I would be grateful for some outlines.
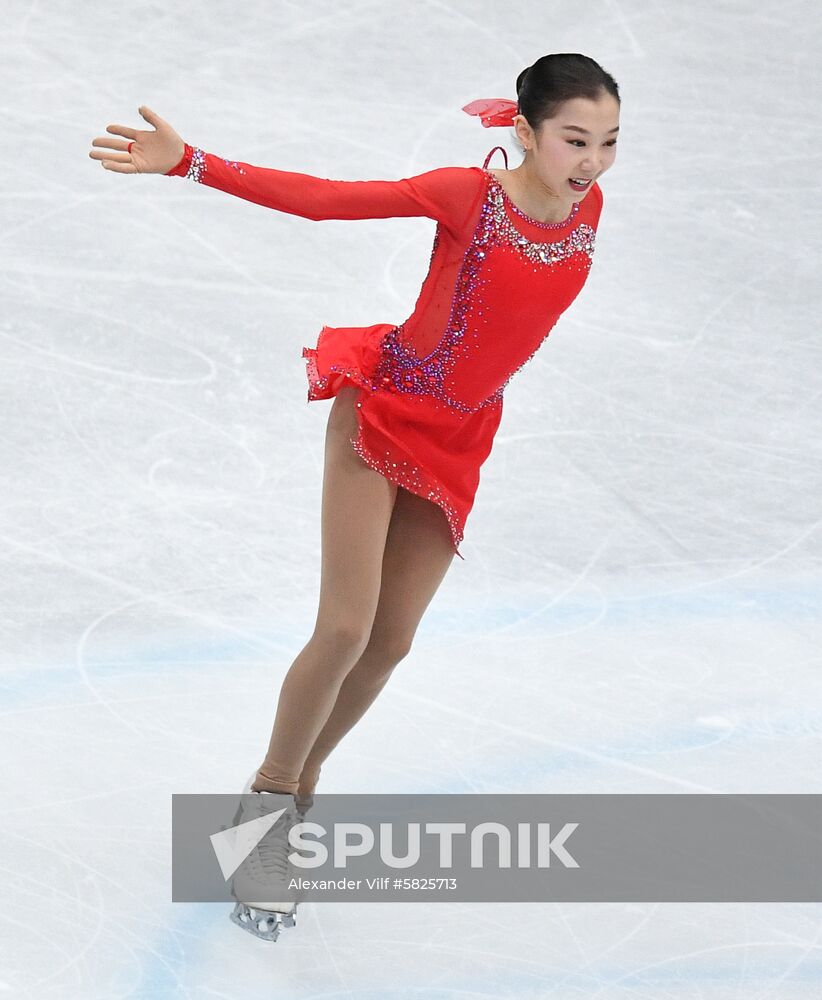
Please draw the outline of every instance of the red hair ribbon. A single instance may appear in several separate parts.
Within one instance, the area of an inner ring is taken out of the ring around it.
[[[519,113],[517,103],[507,99],[480,99],[471,102],[462,108],[468,115],[480,116],[483,127],[502,126],[514,126],[513,117]]]

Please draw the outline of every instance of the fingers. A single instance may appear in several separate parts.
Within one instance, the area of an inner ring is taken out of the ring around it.
[[[93,140],[92,146],[124,151],[128,149],[128,142],[121,139],[115,139],[107,137],[98,137]]]
[[[107,134],[123,137],[119,139],[114,139],[107,136],[99,136],[92,141],[93,148],[89,153],[90,158],[100,161],[103,167],[114,172],[134,174],[140,172],[135,165],[128,147],[141,137],[150,144],[150,138],[154,133],[143,131],[119,124],[111,124],[106,127]],[[140,115],[157,130],[162,128],[174,132],[162,118],[146,106],[140,106],[138,110]],[[161,141],[167,141],[168,134],[161,137]]]
[[[133,129],[129,127],[116,124],[108,125],[105,131],[118,135],[126,137],[128,139],[135,140],[138,134],[137,130]]]
[[[102,165],[105,169],[120,173],[131,174],[139,173],[136,168],[132,163],[119,163],[109,160],[103,161]]]
[[[92,150],[89,154],[90,158],[102,161],[105,163],[110,162],[131,163],[132,159],[130,153],[117,153],[97,151]]]
[[[155,128],[159,128],[167,123],[162,118],[146,106],[139,106],[138,111],[145,120]]]

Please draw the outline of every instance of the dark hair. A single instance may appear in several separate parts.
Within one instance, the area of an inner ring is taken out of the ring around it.
[[[610,94],[621,104],[617,82],[594,60],[577,52],[543,55],[531,66],[521,72],[516,81],[518,104],[518,113],[525,117],[534,132],[538,132],[542,122],[555,117],[564,102],[576,98],[598,99],[604,92]]]

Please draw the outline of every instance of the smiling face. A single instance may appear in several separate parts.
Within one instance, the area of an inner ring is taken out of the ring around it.
[[[616,154],[616,140],[619,124],[619,102],[610,94],[604,91],[598,99],[576,98],[566,101],[555,117],[543,121],[536,135],[522,115],[517,115],[514,120],[516,133],[526,151],[526,158],[521,166],[535,197],[557,200],[568,207],[584,199],[598,177],[613,165]],[[574,184],[573,179],[588,181],[584,187]]]

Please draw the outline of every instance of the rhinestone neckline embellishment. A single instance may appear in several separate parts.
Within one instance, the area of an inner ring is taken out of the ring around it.
[[[541,222],[528,215],[515,205],[496,176],[487,169],[483,168],[488,177],[504,203],[508,205],[515,214],[533,226],[546,229],[560,229],[570,224],[575,218],[580,208],[580,202],[574,202],[570,213],[565,219],[558,222]]]
[[[495,223],[498,235],[535,264],[558,264],[578,252],[584,253],[588,258],[588,268],[595,250],[595,229],[587,223],[579,223],[565,236],[554,241],[536,242],[531,240],[518,230],[509,217],[505,210],[502,188],[496,182],[489,187],[491,213],[491,217]]]

